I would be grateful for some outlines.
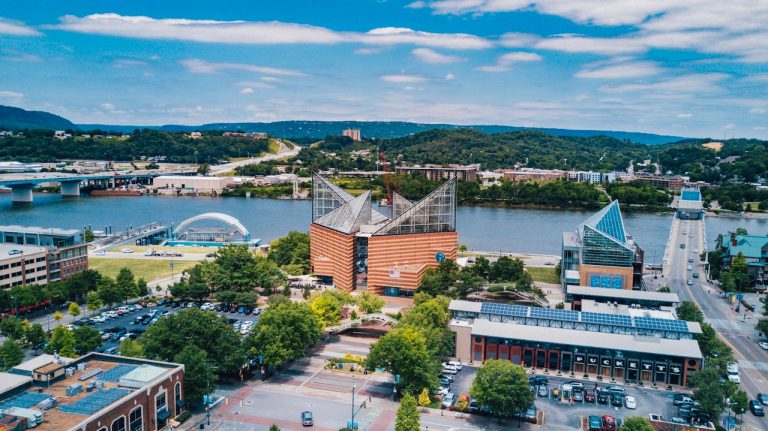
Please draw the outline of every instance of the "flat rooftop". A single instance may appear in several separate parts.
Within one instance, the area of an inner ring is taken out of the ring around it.
[[[25,254],[32,254],[36,253],[47,252],[48,248],[40,246],[22,245],[15,244],[9,243],[0,243],[0,259],[3,259],[11,257],[17,257],[21,256],[21,253],[16,253],[10,254],[14,250],[18,250]]]
[[[590,299],[586,299],[582,301],[581,311],[585,312],[596,313],[601,313],[639,317],[646,317],[650,318],[675,320],[677,317],[673,311],[667,310],[661,310],[641,308],[634,308],[624,304],[610,304],[602,302],[597,302]]]
[[[568,286],[567,290],[567,294],[571,295],[584,296],[599,298],[610,298],[666,303],[680,303],[677,293],[670,293],[646,291],[621,289],[612,289],[583,286]]]
[[[512,339],[540,343],[552,343],[579,347],[586,346],[600,349],[619,350],[641,354],[650,354],[688,358],[701,359],[702,355],[697,341],[692,339],[667,339],[656,337],[622,334],[600,333],[599,337],[589,332],[571,329],[548,327],[535,327],[508,322],[492,322],[486,319],[475,319],[472,325],[472,335]]]
[[[0,391],[0,408],[18,407],[27,408],[36,408],[39,402],[50,397],[57,398],[57,406],[44,412],[44,422],[41,428],[46,429],[53,425],[56,430],[66,430],[75,427],[90,417],[111,406],[122,401],[156,380],[164,378],[181,365],[99,354],[91,354],[65,365],[52,362],[45,358],[39,360],[35,358],[19,366],[23,369],[32,369],[36,374],[42,372],[51,372],[62,367],[74,367],[78,364],[86,364],[85,370],[75,370],[74,374],[47,386],[44,381],[38,381],[36,386],[31,386],[25,391],[7,397]],[[82,390],[73,396],[67,395],[67,387],[82,385]],[[87,388],[92,382],[96,387],[88,393]]]
[[[45,234],[60,235],[68,235],[66,236],[76,235],[80,233],[80,231],[76,229],[70,229],[48,228],[33,226],[5,225],[0,225],[0,231],[5,232],[14,232],[47,235]]]

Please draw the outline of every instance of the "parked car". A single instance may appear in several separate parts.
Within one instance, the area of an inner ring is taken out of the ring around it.
[[[758,416],[765,416],[765,411],[760,401],[756,400],[750,400],[749,405],[749,409],[752,413],[753,415]]]
[[[600,404],[608,404],[610,401],[610,395],[608,392],[604,391],[600,391],[597,395],[597,402]]]
[[[548,383],[548,378],[545,376],[534,376],[532,381],[528,383],[531,383],[535,385],[547,385]]]
[[[538,396],[541,397],[547,397],[549,392],[548,387],[547,385],[539,385],[538,388]]]
[[[603,430],[609,431],[616,430],[617,426],[615,417],[608,415],[604,415],[602,418],[602,422]]]
[[[611,405],[615,407],[619,407],[623,406],[623,397],[620,395],[616,393],[611,393],[610,395],[611,401]]]
[[[447,364],[452,365],[459,370],[463,369],[462,368],[462,363],[459,361],[448,361]]]
[[[687,404],[694,404],[694,400],[690,397],[686,395],[682,394],[675,394],[674,398],[673,399],[673,405],[678,406],[679,406]]]
[[[600,417],[595,415],[592,415],[588,417],[589,431],[600,431],[604,428],[603,427],[602,421]]]
[[[759,401],[764,405],[768,405],[768,394],[764,393],[758,393],[756,397],[758,401]]]
[[[119,347],[112,347],[107,349],[104,352],[105,354],[112,355],[118,354]]]
[[[593,403],[596,401],[596,397],[595,390],[590,388],[586,388],[584,392],[584,401],[587,402]]]
[[[304,426],[313,426],[313,416],[312,412],[308,411],[304,411],[301,415],[301,419],[303,427]]]
[[[458,373],[458,369],[455,367],[451,365],[445,364],[443,364],[443,373],[446,374],[456,374]]]
[[[128,254],[133,253],[133,250],[129,248],[123,248],[122,251],[122,253],[124,253]]]
[[[624,406],[628,409],[636,409],[637,407],[636,401],[635,397],[631,396],[625,396],[624,399]]]
[[[758,343],[761,348],[765,350],[768,350],[768,342],[762,341]]]
[[[693,286],[693,281],[692,279],[688,279],[687,281],[687,285],[691,286],[692,284]]]
[[[444,396],[441,404],[441,408],[445,409],[449,409],[452,407],[456,400],[456,396],[454,393],[450,392]]]
[[[440,384],[444,387],[450,388],[450,387],[452,384],[452,382],[445,378],[441,378],[440,380]]]
[[[107,254],[106,253],[105,250],[97,250],[93,252],[93,255],[99,256],[103,256]]]
[[[574,387],[573,390],[572,394],[572,398],[574,402],[583,402],[584,400],[584,393],[583,389]]]
[[[475,414],[479,413],[480,409],[480,407],[478,403],[474,400],[470,400],[470,402],[468,408],[468,412],[471,414]]]
[[[697,272],[695,272],[692,274],[693,278],[697,278],[699,277],[699,273]]]

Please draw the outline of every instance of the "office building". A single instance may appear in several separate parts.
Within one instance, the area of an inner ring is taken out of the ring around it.
[[[395,296],[411,296],[428,268],[435,267],[444,259],[456,259],[458,246],[455,220],[456,200],[456,180],[449,180],[418,202],[412,202],[395,193],[393,198],[392,217],[388,217],[371,208],[371,191],[355,197],[315,173],[313,180],[312,223],[310,227],[310,254],[312,270],[322,281],[348,291],[359,289]]]
[[[43,168],[41,164],[29,164],[12,161],[10,162],[0,162],[0,173],[20,173],[41,172]]]
[[[618,289],[632,289],[642,283],[642,274],[643,252],[625,230],[618,201],[613,201],[579,226],[576,231],[563,233],[561,269],[561,279],[565,294],[570,285]]]
[[[87,245],[84,241],[82,232],[75,229],[67,229],[15,226],[0,226],[0,244],[6,245],[11,250],[20,246],[34,246],[46,248],[48,252],[47,262],[48,266],[47,273],[47,282],[64,280],[75,274],[88,269]]]
[[[515,182],[534,181],[544,182],[568,179],[568,172],[566,171],[555,169],[551,170],[547,169],[521,168],[520,169],[512,170],[505,169],[500,171],[505,179]]]
[[[573,373],[580,377],[584,374],[625,383],[638,382],[685,386],[689,376],[702,367],[702,354],[694,335],[702,333],[699,323],[677,320],[671,312],[624,307],[616,308],[603,306],[591,311],[562,310],[515,305],[452,300],[449,307],[453,317],[448,326],[456,335],[456,356],[459,360],[479,365],[489,359],[506,360],[542,371]]]
[[[734,258],[741,254],[745,259],[748,273],[752,279],[758,281],[758,284],[763,284],[766,278],[766,268],[768,264],[768,236],[754,235],[746,235],[730,232],[728,236],[723,239],[722,250],[723,269],[729,269]]]
[[[478,173],[480,166],[479,164],[465,165],[452,164],[447,166],[435,165],[428,164],[424,166],[397,166],[395,171],[399,174],[416,174],[424,176],[429,180],[434,181],[454,179],[466,181],[477,181],[478,177]]]
[[[584,182],[595,184],[606,182],[610,183],[615,181],[616,177],[615,173],[605,173],[590,171],[572,171],[567,173],[569,181]]]
[[[33,284],[46,284],[48,281],[48,249],[44,247],[34,246],[3,244],[0,243],[0,289],[4,289],[22,285]]]
[[[667,188],[673,190],[680,190],[688,179],[688,177],[686,177],[675,175],[658,175],[642,173],[637,173],[633,180],[640,181],[651,185],[657,188]]]
[[[95,353],[91,353],[77,359],[72,359],[49,355],[41,355],[0,374],[0,410],[31,409],[41,413],[36,426],[42,430],[73,431],[150,431],[163,430],[179,425],[173,419],[183,412],[186,403],[183,395],[184,379],[184,365]]]

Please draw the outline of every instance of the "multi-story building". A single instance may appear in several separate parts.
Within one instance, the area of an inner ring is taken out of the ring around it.
[[[456,335],[456,357],[460,360],[478,365],[488,359],[506,360],[542,371],[583,374],[626,382],[641,382],[685,386],[690,375],[702,366],[702,354],[694,335],[702,333],[699,323],[677,320],[673,312],[601,305],[589,311],[560,310],[516,305],[455,300],[448,305],[453,317],[448,326]]]
[[[673,190],[680,190],[689,178],[687,177],[676,175],[656,175],[644,173],[637,173],[633,180],[640,181],[651,185],[657,188],[667,188]]]
[[[179,364],[95,353],[91,353],[77,359],[72,359],[51,355],[41,355],[0,374],[0,409],[13,416],[14,408],[35,410],[40,413],[40,421],[35,425],[44,430],[79,431],[152,431],[163,430],[180,425],[173,420],[183,412],[186,401],[184,395],[184,366]]]
[[[740,254],[744,257],[750,277],[755,280],[760,284],[764,284],[766,277],[766,269],[768,266],[768,236],[735,234],[731,232],[728,237],[724,238],[722,246],[722,257],[724,269],[730,268],[733,259]]]
[[[679,197],[677,196],[673,205],[676,209],[676,217],[681,219],[698,220],[702,219],[704,214],[703,207],[703,203],[701,193],[697,188],[684,187]]]
[[[568,172],[566,171],[554,169],[555,170],[527,168],[521,168],[514,170],[506,170],[508,169],[500,170],[504,178],[508,180],[517,182],[524,181],[555,181],[568,178]]]
[[[568,174],[568,179],[571,181],[582,182],[586,182],[590,183],[595,184],[606,182],[610,183],[615,181],[616,177],[615,173],[605,173],[590,171],[569,171]]]
[[[18,246],[35,246],[44,248],[48,251],[47,262],[47,282],[62,280],[66,279],[77,273],[88,270],[87,244],[83,240],[82,232],[75,229],[65,229],[17,226],[0,226],[0,244],[6,245],[12,249]]]
[[[561,269],[561,278],[564,291],[571,285],[619,289],[631,289],[642,284],[642,274],[643,252],[625,230],[618,201],[613,201],[578,227],[577,231],[563,233]]]
[[[312,270],[323,281],[345,290],[364,289],[393,296],[411,296],[428,268],[436,267],[445,259],[457,259],[458,240],[455,226],[456,192],[456,179],[450,180],[419,201],[414,203],[395,193],[391,219],[372,208],[370,190],[355,198],[320,175],[314,174],[313,179],[312,223],[310,227],[310,254]]]
[[[357,142],[361,141],[361,134],[360,129],[346,129],[342,131],[342,136],[348,137],[352,139],[353,141]]]
[[[425,176],[428,180],[435,181],[453,179],[468,181],[476,181],[478,177],[478,172],[480,168],[480,164],[464,165],[453,164],[446,166],[428,164],[424,166],[397,166],[395,171],[399,174],[417,174]]]
[[[37,172],[41,172],[43,166],[40,164],[29,164],[12,161],[10,162],[0,162],[0,173],[22,173]]]
[[[21,285],[34,284],[46,284],[48,281],[48,249],[44,247],[8,244],[0,244],[0,289],[4,289]]]

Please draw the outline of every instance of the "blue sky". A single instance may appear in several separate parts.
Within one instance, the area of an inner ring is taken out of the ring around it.
[[[0,13],[0,104],[53,112],[79,123],[148,125],[290,120],[389,120],[638,131],[687,136],[768,138],[768,2],[748,0],[626,0],[423,0],[265,1],[261,0],[179,1],[54,0],[8,3]]]

